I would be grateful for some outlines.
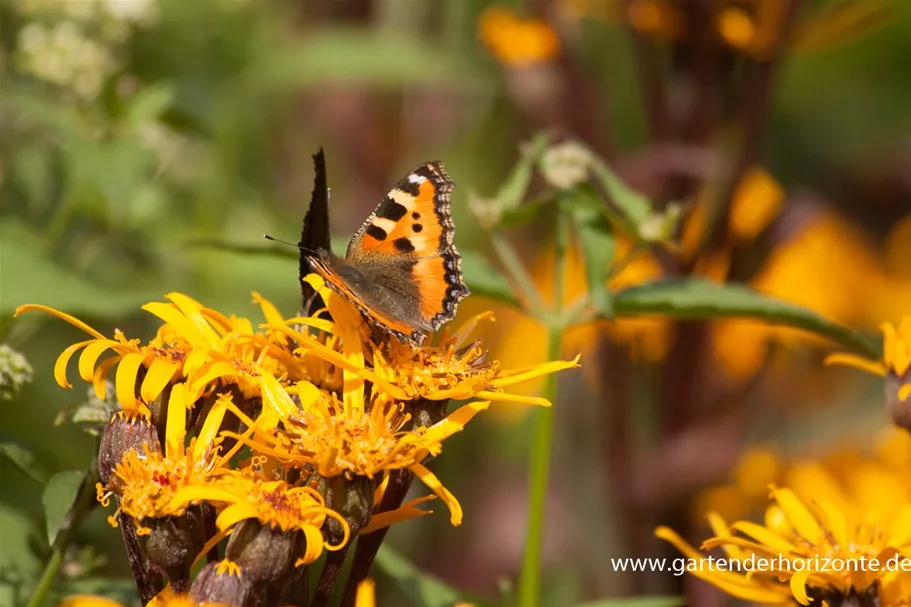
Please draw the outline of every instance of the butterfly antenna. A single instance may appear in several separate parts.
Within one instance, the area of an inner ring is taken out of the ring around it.
[[[279,239],[275,238],[267,234],[263,234],[265,239],[287,245],[300,250],[308,254],[313,255],[318,255],[318,251],[313,250],[305,247],[299,244],[295,244]]]

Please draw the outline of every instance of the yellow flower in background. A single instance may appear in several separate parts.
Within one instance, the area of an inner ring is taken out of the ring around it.
[[[906,384],[908,371],[911,366],[911,317],[904,317],[897,328],[890,323],[883,323],[880,328],[884,336],[883,347],[883,357],[881,361],[873,361],[856,355],[845,353],[835,353],[826,358],[826,364],[839,364],[849,366],[884,377],[890,374],[896,378],[901,384],[898,390],[898,401],[904,401],[911,392],[911,384]]]
[[[478,25],[478,35],[481,41],[500,62],[509,67],[524,67],[553,60],[560,53],[560,39],[550,25],[539,19],[523,19],[504,7],[492,6],[481,14]]]
[[[879,594],[880,605],[904,605],[890,601],[898,589],[908,588],[909,574],[899,572],[911,546],[911,506],[906,491],[881,493],[876,497],[898,507],[873,509],[866,503],[851,502],[849,496],[834,489],[838,481],[818,469],[813,477],[803,476],[801,491],[813,496],[805,499],[789,488],[771,487],[772,502],[767,509],[763,526],[746,520],[729,525],[719,515],[708,515],[714,536],[702,544],[704,551],[720,546],[729,562],[726,568],[714,568],[707,559],[707,554],[698,552],[671,529],[662,526],[655,531],[657,536],[671,543],[698,566],[687,569],[690,573],[741,599],[763,604],[787,604],[793,599],[806,606],[812,600],[832,600],[873,591]],[[868,565],[871,559],[876,559],[878,566]]]
[[[149,602],[145,607],[228,607],[230,606],[217,603],[198,603],[192,600],[185,594],[176,594],[169,585]],[[82,594],[78,595],[72,595],[63,599],[57,607],[129,607],[111,599],[97,595]]]

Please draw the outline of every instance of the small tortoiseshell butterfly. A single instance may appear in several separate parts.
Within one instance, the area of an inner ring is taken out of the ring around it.
[[[461,258],[454,245],[454,225],[451,213],[450,194],[454,186],[440,161],[420,165],[398,183],[384,198],[351,240],[344,258],[336,256],[327,248],[321,248],[308,260],[313,270],[322,276],[328,286],[351,302],[374,324],[412,345],[420,345],[428,334],[454,318],[458,305],[470,292],[461,274]]]

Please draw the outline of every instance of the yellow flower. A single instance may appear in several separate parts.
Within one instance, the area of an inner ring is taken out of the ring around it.
[[[219,361],[233,363],[242,368],[244,361],[257,360],[261,365],[264,352],[281,357],[281,344],[266,342],[272,347],[264,346],[255,338],[251,322],[246,319],[228,318],[181,293],[170,293],[166,297],[171,303],[151,302],[141,307],[165,322],[147,346],[140,345],[139,340],[128,340],[118,329],[111,340],[85,323],[65,313],[46,306],[31,304],[18,307],[15,315],[34,310],[43,311],[62,319],[92,335],[93,339],[76,343],[64,350],[56,361],[54,372],[56,380],[61,387],[72,388],[66,377],[66,369],[70,359],[77,351],[82,350],[78,365],[80,377],[94,386],[97,396],[103,400],[106,395],[106,378],[112,367],[117,366],[115,385],[118,401],[123,411],[131,415],[150,416],[148,405],[161,395],[168,385],[180,378],[192,375],[198,379],[191,387],[196,387],[209,376],[221,377],[212,371],[213,357],[218,357]],[[270,303],[254,293],[254,298],[263,308],[267,322],[282,322],[281,316]],[[244,373],[238,372],[230,377],[243,388],[249,388],[250,382],[243,383]],[[116,355],[99,362],[100,357],[111,349]],[[194,403],[202,389],[188,394]],[[261,385],[254,380],[253,385],[258,389]],[[137,382],[139,386],[138,399],[136,392]]]
[[[480,16],[478,28],[479,37],[497,59],[505,65],[513,67],[527,66],[552,60],[560,53],[560,40],[550,25],[538,19],[522,19],[503,7],[494,6],[485,10]]]
[[[225,605],[214,603],[206,603],[200,604],[190,599],[186,594],[175,594],[169,585],[149,602],[146,607],[229,607]],[[128,607],[112,599],[96,595],[80,594],[66,597],[59,603],[57,607]]]
[[[707,555],[695,550],[671,529],[661,527],[656,530],[656,536],[670,542],[692,561],[687,571],[738,598],[762,604],[789,604],[793,598],[806,606],[812,599],[832,601],[852,594],[879,593],[880,606],[905,604],[894,600],[898,590],[906,588],[911,579],[905,569],[911,543],[911,505],[905,492],[877,496],[883,499],[895,498],[902,506],[898,508],[855,507],[844,493],[833,489],[838,483],[818,467],[812,476],[804,476],[800,492],[813,494],[813,498],[803,498],[789,488],[771,487],[772,504],[767,508],[764,526],[744,520],[729,525],[718,514],[709,514],[709,521],[715,536],[703,543],[703,550],[721,546],[728,561],[726,567],[713,567]]]
[[[295,487],[282,480],[267,480],[254,474],[235,473],[218,480],[185,486],[173,496],[171,507],[177,509],[193,502],[220,502],[227,505],[217,518],[216,524],[221,533],[210,541],[210,545],[216,543],[232,530],[236,524],[247,519],[256,519],[262,524],[286,533],[296,531],[303,533],[306,543],[305,554],[297,560],[296,565],[306,565],[318,559],[324,548],[331,551],[340,549],[348,542],[349,530],[345,519],[326,506],[322,496],[311,487]],[[337,520],[343,529],[344,537],[337,546],[324,541],[321,529],[328,516]]]
[[[355,607],[376,607],[375,590],[375,583],[371,578],[367,578],[360,582],[357,588],[355,600]],[[470,603],[458,602],[452,607],[473,607]]]
[[[230,395],[222,395],[207,416],[198,435],[191,440],[189,446],[185,446],[187,412],[186,399],[175,397],[175,393],[185,390],[184,383],[173,386],[167,410],[165,452],[153,451],[146,446],[143,453],[129,450],[115,467],[107,486],[96,484],[99,502],[107,507],[111,495],[116,493],[120,498],[120,511],[136,520],[138,535],[148,534],[151,530],[141,524],[144,519],[183,515],[190,502],[175,503],[174,498],[181,489],[200,484],[226,473],[228,462],[233,453],[218,455],[220,440],[217,435],[226,410],[224,404],[231,401]],[[117,526],[116,514],[107,519],[112,526]]]
[[[825,364],[842,364],[881,376],[894,375],[902,384],[898,391],[898,399],[903,402],[911,392],[911,383],[906,383],[908,371],[911,366],[911,317],[904,317],[897,328],[890,323],[883,323],[880,327],[884,337],[883,352],[883,358],[879,361],[870,360],[856,355],[845,353],[836,353],[828,356],[825,360]]]

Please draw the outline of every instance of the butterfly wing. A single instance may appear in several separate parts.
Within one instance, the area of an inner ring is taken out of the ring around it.
[[[420,165],[399,182],[384,198],[353,238],[348,248],[347,259],[380,284],[400,292],[416,290],[415,311],[422,321],[420,327],[435,330],[454,317],[458,304],[470,293],[461,274],[461,257],[454,245],[454,225],[451,213],[451,193],[454,185],[441,162],[435,161]],[[401,285],[402,279],[410,281],[411,285]]]
[[[299,246],[299,275],[301,279],[313,269],[311,251],[330,250],[329,201],[324,150],[320,148],[317,154],[313,154],[314,168],[314,184],[309,208],[304,218]],[[308,283],[301,280],[302,296],[302,308],[301,315],[306,316],[324,307],[323,303]]]

